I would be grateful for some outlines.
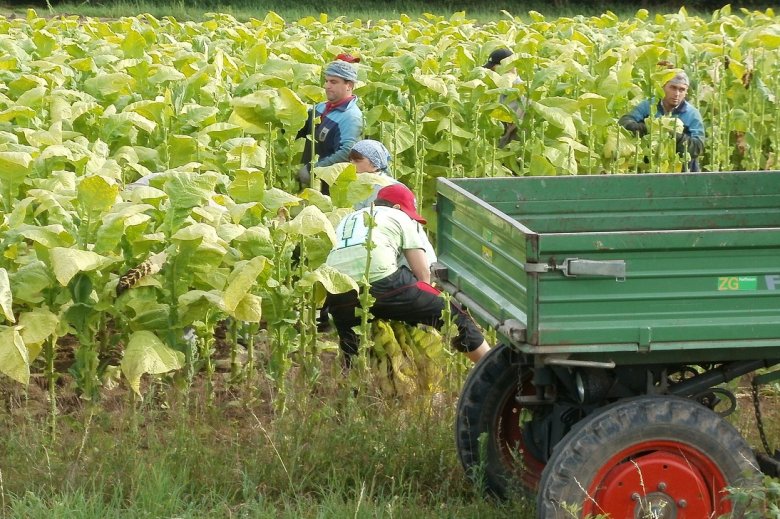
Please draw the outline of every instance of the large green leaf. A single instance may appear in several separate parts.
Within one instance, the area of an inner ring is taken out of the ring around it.
[[[277,188],[271,188],[264,192],[261,202],[264,208],[275,215],[281,207],[287,207],[297,205],[299,204],[301,199],[295,196]]]
[[[149,331],[139,331],[132,334],[128,343],[120,366],[132,389],[140,396],[140,382],[142,374],[160,374],[179,369],[184,365],[184,353],[172,349],[167,346],[153,333]]]
[[[71,246],[74,242],[74,238],[61,224],[55,224],[44,226],[38,226],[23,224],[17,227],[14,231],[25,238],[40,244],[47,248],[62,247]]]
[[[82,207],[91,212],[101,212],[107,210],[116,202],[119,191],[119,187],[115,182],[111,182],[102,176],[93,175],[82,179],[78,186],[77,197]]]
[[[267,258],[260,256],[236,265],[233,274],[229,279],[228,285],[224,292],[224,297],[225,307],[228,312],[234,312],[241,301],[244,297],[254,286],[258,277],[267,266]]]
[[[257,202],[262,199],[265,188],[265,176],[263,172],[255,169],[239,169],[235,171],[233,179],[228,187],[228,191],[232,198],[238,203]]]
[[[180,322],[186,325],[202,319],[204,315],[208,313],[213,315],[214,310],[218,310],[222,315],[226,315],[223,296],[221,292],[217,290],[206,291],[200,290],[191,290],[181,295],[178,299],[178,309]]]
[[[114,206],[110,212],[102,216],[102,223],[98,229],[95,244],[94,251],[100,254],[107,253],[116,250],[128,228],[137,225],[142,225],[151,220],[151,217],[144,213],[155,208],[150,205],[142,203],[122,203]]]
[[[64,286],[68,285],[69,281],[79,272],[86,272],[96,270],[112,263],[114,260],[100,255],[91,251],[87,251],[68,248],[56,247],[50,250],[51,265],[57,280]]]
[[[283,227],[291,237],[304,236],[313,236],[324,232],[330,239],[332,244],[336,244],[336,238],[335,231],[329,220],[319,208],[313,205],[308,205],[292,220],[286,223]]]
[[[123,72],[108,73],[100,74],[84,81],[83,86],[86,92],[98,98],[120,95],[125,95],[131,93],[135,89],[136,81],[129,75]]]
[[[417,83],[431,91],[443,97],[448,97],[448,92],[447,87],[444,81],[437,76],[418,73],[414,73],[412,76]]]
[[[201,146],[197,138],[187,135],[183,135],[173,134],[168,137],[167,145],[168,163],[170,167],[175,168],[186,164],[190,162],[195,158],[199,157],[199,153]]]
[[[45,300],[44,292],[53,285],[53,281],[50,270],[47,268],[46,264],[39,260],[35,260],[26,264],[10,275],[11,282],[14,298],[17,302],[22,302],[32,304],[38,304]]]
[[[229,313],[237,320],[247,322],[260,322],[262,315],[262,301],[261,297],[251,293],[247,293],[238,303],[234,311]]]
[[[21,336],[28,350],[28,357],[30,362],[34,361],[40,353],[44,341],[55,334],[57,328],[60,322],[59,317],[44,307],[35,309],[29,312],[21,312],[19,319],[19,327],[21,330]]]
[[[563,108],[553,106],[549,106],[545,103],[552,100],[544,100],[541,102],[533,102],[532,106],[534,110],[553,126],[561,129],[568,137],[576,137],[576,129],[572,115]]]
[[[298,131],[305,123],[307,118],[308,106],[293,92],[288,88],[283,87],[278,89],[266,89],[257,91],[243,97],[233,99],[234,116],[231,120],[242,127],[247,131],[253,133],[267,133],[269,122],[275,126],[281,125],[288,131]]]
[[[21,335],[24,341],[27,346],[40,344],[55,333],[59,320],[58,316],[45,307],[25,312],[20,313],[19,323],[21,330]]]
[[[240,168],[248,169],[251,168],[258,168],[265,169],[267,161],[267,150],[264,144],[258,143],[253,138],[244,138],[242,139],[236,139],[223,143],[223,148],[227,148],[225,166],[231,171]]]
[[[25,385],[29,383],[30,370],[29,365],[29,353],[21,336],[16,327],[10,327],[0,326],[0,371],[11,378]]]
[[[202,204],[211,198],[218,178],[215,173],[190,173],[177,171],[168,173],[163,189],[168,195],[171,201],[172,207],[183,208],[191,208]]]
[[[15,183],[21,182],[30,172],[31,164],[33,159],[30,153],[22,152],[0,151],[0,181]]]
[[[209,243],[216,243],[220,241],[215,228],[205,223],[196,223],[185,227],[184,227],[171,236],[171,240],[175,242],[182,241],[193,241]]]
[[[360,290],[354,279],[327,265],[323,264],[313,271],[306,272],[300,282],[305,286],[314,286],[315,282],[321,283],[327,292],[333,294],[338,294],[347,292],[351,290]]]

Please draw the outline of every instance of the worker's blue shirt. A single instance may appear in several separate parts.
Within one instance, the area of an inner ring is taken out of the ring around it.
[[[694,172],[701,171],[698,159],[699,154],[703,151],[705,134],[703,121],[700,112],[685,100],[671,111],[670,115],[679,119],[683,125],[683,134],[687,135],[691,140],[688,150],[691,155],[691,159],[688,165],[688,171]],[[652,100],[646,99],[638,104],[627,116],[636,122],[644,122],[651,114]],[[664,109],[662,102],[658,101],[655,105],[656,110],[654,118],[659,118],[667,114]],[[678,148],[678,154],[682,152]]]
[[[353,96],[349,102],[337,106],[325,113],[327,102],[322,102],[315,105],[314,110],[309,112],[309,120],[303,129],[299,132],[298,137],[307,137],[311,131],[311,117],[315,116],[314,133],[315,144],[314,149],[319,159],[314,166],[322,167],[342,162],[348,162],[349,153],[352,147],[359,139],[362,131],[363,121],[362,113],[357,104],[357,98]],[[311,145],[307,142],[301,162],[305,164],[311,161]]]
[[[698,139],[704,142],[705,134],[704,126],[702,117],[699,111],[685,100],[673,110],[670,115],[679,118],[683,124],[685,134]],[[642,122],[651,115],[651,100],[647,99],[638,104],[628,115],[637,122]],[[655,117],[659,118],[666,114],[661,101],[657,101]]]

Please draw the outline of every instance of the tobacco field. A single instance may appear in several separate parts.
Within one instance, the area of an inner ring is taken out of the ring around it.
[[[413,189],[428,221],[434,221],[435,178],[471,176],[636,174],[680,171],[673,135],[660,124],[641,140],[619,127],[615,121],[643,98],[657,95],[670,70],[686,69],[692,81],[688,98],[703,114],[707,135],[702,164],[704,171],[776,170],[780,131],[780,19],[770,10],[732,12],[727,6],[704,19],[681,12],[655,17],[642,10],[628,20],[612,15],[550,19],[533,12],[479,25],[463,14],[391,20],[329,19],[323,15],[288,22],[272,12],[244,23],[219,13],[200,23],[142,15],[111,20],[70,17],[45,18],[30,10],[26,16],[0,21],[0,373],[24,386],[36,375],[46,378],[53,398],[63,349],[73,355],[66,368],[83,400],[100,401],[101,388],[123,383],[139,396],[160,375],[185,388],[200,374],[211,381],[219,341],[229,345],[232,380],[243,380],[259,372],[282,387],[291,368],[314,380],[320,375],[323,344],[314,321],[326,291],[355,285],[324,265],[338,220],[371,191],[370,177],[358,176],[351,165],[337,165],[314,172],[332,185],[331,196],[299,187],[295,176],[304,144],[295,138],[312,103],[323,100],[322,70],[341,51],[361,56],[356,94],[365,117],[364,137],[382,141],[390,149],[394,174]],[[515,52],[497,73],[481,68],[491,51],[504,45]],[[517,139],[499,148],[504,123],[518,124]],[[464,370],[452,354],[437,352],[438,360]],[[514,100],[526,107],[522,117],[506,106]],[[363,343],[371,344],[370,330],[364,328]]]

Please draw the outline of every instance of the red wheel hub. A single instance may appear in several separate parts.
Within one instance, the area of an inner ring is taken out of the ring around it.
[[[583,504],[583,516],[605,514],[618,518],[636,518],[651,517],[659,519],[673,519],[715,517],[731,511],[731,503],[724,497],[723,490],[727,483],[723,473],[712,460],[693,447],[673,441],[658,440],[639,443],[621,451],[607,461],[597,473],[588,491],[589,496]]]
[[[498,431],[498,443],[505,466],[510,467],[516,476],[526,488],[535,491],[538,487],[541,475],[545,465],[527,449],[523,435],[522,413],[525,408],[513,398],[509,398],[503,407],[500,417],[500,422],[496,424],[495,430]],[[519,393],[526,396],[535,394],[534,386],[524,382]]]

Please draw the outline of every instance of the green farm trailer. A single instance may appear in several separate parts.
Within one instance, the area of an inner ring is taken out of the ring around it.
[[[459,456],[467,472],[495,494],[536,493],[539,518],[605,516],[616,518],[704,518],[739,512],[740,505],[729,499],[723,488],[752,484],[760,468],[777,476],[778,458],[765,437],[760,405],[755,405],[763,448],[754,450],[726,419],[740,404],[734,391],[740,381],[751,381],[756,404],[759,386],[780,380],[780,172],[715,173],[460,179],[439,179],[437,190],[437,274],[444,289],[484,325],[494,328],[500,343],[472,369],[459,400],[456,433]]]

